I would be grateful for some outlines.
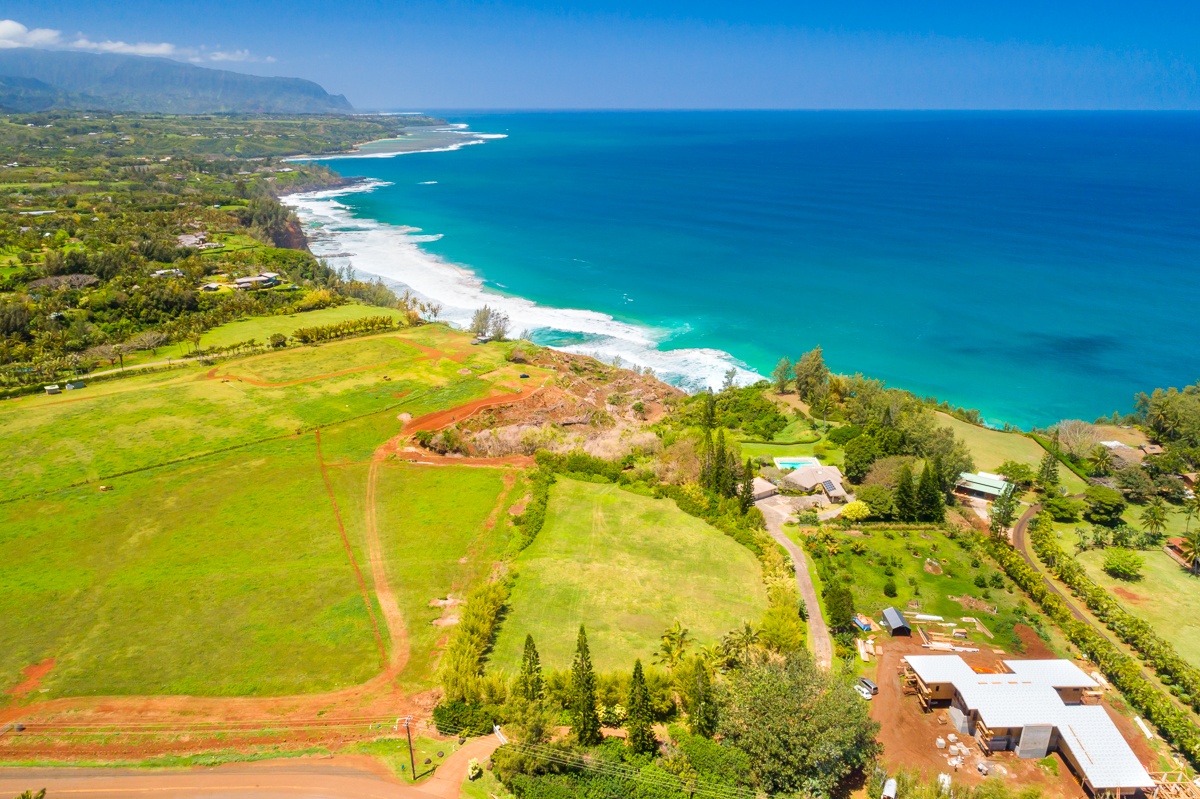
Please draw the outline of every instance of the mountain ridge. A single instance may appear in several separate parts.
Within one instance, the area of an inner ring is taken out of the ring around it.
[[[354,109],[344,96],[331,94],[315,82],[299,78],[257,76],[187,64],[159,57],[15,48],[0,51],[0,110],[11,112],[56,109],[192,114],[203,113],[267,113],[298,114],[345,113]]]

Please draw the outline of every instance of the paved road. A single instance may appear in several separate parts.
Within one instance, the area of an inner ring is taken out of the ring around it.
[[[816,591],[808,571],[804,552],[784,533],[783,526],[792,513],[786,498],[777,495],[754,503],[764,515],[768,531],[775,540],[786,549],[793,561],[797,585],[808,612],[808,637],[816,662],[825,669],[830,669],[832,662],[833,646]]]

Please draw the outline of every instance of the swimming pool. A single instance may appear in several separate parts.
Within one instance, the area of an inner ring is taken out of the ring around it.
[[[820,466],[820,461],[814,457],[777,457],[773,459],[777,468],[792,470],[806,466]]]

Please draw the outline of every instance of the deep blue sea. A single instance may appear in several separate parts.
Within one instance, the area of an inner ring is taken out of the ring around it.
[[[444,302],[447,318],[460,321],[490,293],[537,341],[650,365],[676,383],[717,382],[730,361],[765,376],[777,361],[821,345],[831,369],[883,378],[890,384],[981,410],[987,420],[1027,426],[1130,410],[1135,392],[1200,379],[1200,113],[632,112],[446,115],[474,132],[506,135],[454,150],[326,162],[343,174],[376,179],[358,191],[309,200],[301,207],[303,219],[326,237],[313,249],[366,274],[379,274]]]

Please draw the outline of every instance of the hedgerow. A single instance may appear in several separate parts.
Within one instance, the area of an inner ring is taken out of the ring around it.
[[[483,661],[492,644],[510,588],[506,580],[480,584],[467,595],[462,615],[439,666],[439,676],[444,692],[443,702],[472,702],[478,698],[478,679],[483,675]]]
[[[1008,575],[1063,631],[1069,640],[1088,658],[1097,664],[1106,677],[1127,699],[1130,703],[1156,725],[1165,740],[1182,752],[1193,765],[1200,765],[1200,732],[1189,714],[1143,677],[1141,668],[1136,661],[1123,653],[1085,622],[1075,619],[1070,609],[1062,598],[1048,589],[1041,575],[1028,564],[1009,543],[995,538],[988,538],[988,550]]]
[[[1057,578],[1070,587],[1095,615],[1109,627],[1120,639],[1138,652],[1142,657],[1166,682],[1177,686],[1180,699],[1200,712],[1200,671],[1184,660],[1171,644],[1156,634],[1150,624],[1126,611],[1114,597],[1090,578],[1082,566],[1059,546],[1049,525],[1036,523],[1031,525],[1030,538],[1035,552]]]
[[[297,329],[292,334],[294,338],[304,344],[308,344],[396,328],[396,319],[389,316],[372,316],[359,319],[349,320],[331,324]]]

